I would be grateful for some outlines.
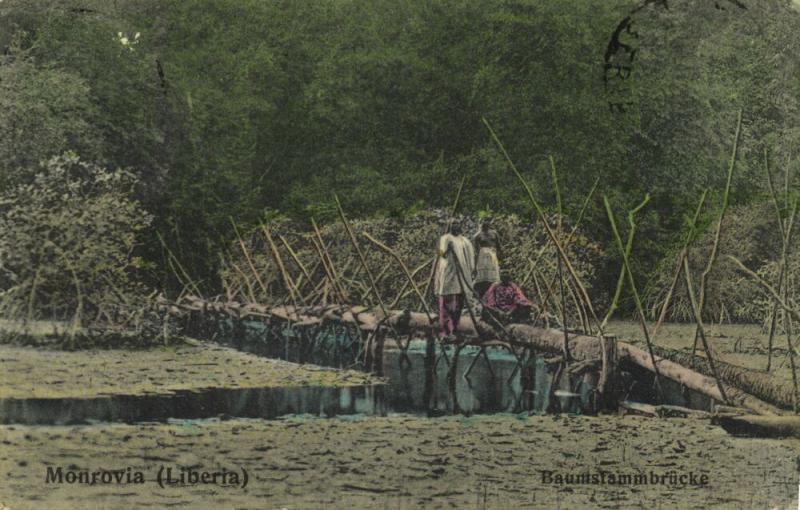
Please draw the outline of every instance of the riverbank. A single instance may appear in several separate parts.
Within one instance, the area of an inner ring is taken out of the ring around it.
[[[477,508],[481,509],[538,508],[677,508],[730,509],[797,508],[797,469],[800,441],[734,438],[704,421],[681,419],[661,420],[637,417],[517,416],[507,415],[429,419],[404,415],[385,417],[330,419],[295,417],[278,420],[183,421],[166,424],[111,424],[74,427],[42,426],[0,426],[4,443],[0,451],[0,501],[13,510],[39,509],[242,508],[334,508]],[[190,466],[199,471],[247,471],[247,488],[209,484],[160,488],[155,480],[160,466],[172,467],[174,472]],[[47,466],[68,471],[130,468],[143,473],[145,484],[117,484],[46,483]],[[559,474],[597,474],[606,483],[569,485],[546,482],[544,470]],[[610,483],[610,475],[668,476],[662,483],[632,484]],[[687,484],[669,484],[671,476],[686,475]]]

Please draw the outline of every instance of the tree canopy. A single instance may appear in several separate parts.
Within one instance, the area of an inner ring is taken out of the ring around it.
[[[139,253],[163,270],[150,276],[165,282],[166,262],[156,231],[191,273],[212,289],[217,283],[217,255],[232,238],[231,221],[253,227],[267,215],[281,214],[302,221],[335,219],[332,192],[336,191],[351,216],[403,216],[425,208],[449,206],[462,175],[469,176],[462,211],[492,210],[530,215],[530,207],[483,124],[484,117],[493,127],[541,201],[551,212],[555,207],[548,157],[553,156],[564,192],[566,213],[575,215],[593,182],[620,207],[632,207],[648,192],[652,198],[637,233],[637,270],[646,275],[680,240],[686,214],[704,188],[722,189],[738,110],[744,110],[743,134],[732,198],[743,205],[764,195],[756,180],[766,147],[778,172],[797,163],[800,32],[800,15],[789,0],[726,2],[655,2],[564,0],[442,0],[435,2],[324,0],[314,2],[239,0],[5,0],[0,5],[0,186],[8,188],[30,180],[39,163],[68,149],[106,168],[127,168],[137,174],[137,199],[155,220]],[[586,226],[600,242],[611,238],[600,202],[595,200],[587,211]],[[624,68],[603,69],[609,61]]]

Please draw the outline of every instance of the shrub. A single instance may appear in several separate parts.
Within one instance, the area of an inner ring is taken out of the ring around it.
[[[30,182],[17,184],[0,195],[0,287],[0,304],[6,317],[21,318],[73,319],[76,325],[95,323],[125,323],[134,319],[134,315],[140,313],[142,291],[130,276],[138,261],[133,256],[139,233],[150,224],[151,218],[131,196],[136,180],[132,173],[121,169],[111,171],[81,160],[73,153],[66,153],[42,163]]]

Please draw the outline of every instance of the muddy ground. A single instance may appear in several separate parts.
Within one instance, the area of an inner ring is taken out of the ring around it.
[[[348,386],[374,383],[380,379],[368,374],[352,370],[338,370],[310,365],[302,365],[260,357],[211,343],[198,343],[198,345],[178,345],[140,350],[108,349],[71,352],[38,348],[0,345],[0,398],[59,398],[113,395],[167,394],[180,390],[198,390],[208,388],[259,388],[305,386]]]
[[[706,422],[681,419],[660,420],[637,417],[524,417],[504,416],[430,419],[400,415],[383,418],[342,419],[296,418],[269,421],[257,420],[204,421],[166,424],[100,425],[81,427],[0,427],[0,502],[12,509],[122,509],[161,508],[222,509],[407,508],[539,508],[543,509],[614,508],[671,509],[796,508],[800,442],[734,438]],[[670,472],[708,476],[708,485],[562,485],[543,483],[542,470],[566,473],[666,474]],[[160,467],[194,467],[199,470],[247,470],[248,487],[206,485],[159,487],[155,480]],[[46,483],[47,466],[65,470],[130,469],[144,473],[144,485],[95,485]]]
[[[291,418],[275,420],[210,420],[76,426],[0,426],[0,509],[128,509],[151,508],[223,509],[388,508],[539,508],[546,509],[599,508],[686,508],[749,509],[798,508],[800,441],[735,438],[705,421],[635,417],[524,416],[503,415],[435,418],[393,414],[389,417]],[[108,350],[79,352],[0,346],[0,395],[22,397],[92,396],[120,392],[161,393],[182,389],[227,386],[353,385],[375,380],[369,376],[260,358],[214,345],[164,347],[142,351]],[[725,326],[711,328],[711,344],[723,360],[753,368],[764,368],[766,338],[756,326]],[[249,478],[247,488],[211,484],[159,487],[155,477],[162,466],[176,472],[192,465],[197,471],[247,471]],[[143,473],[145,484],[47,483],[47,467],[68,472],[128,469]],[[543,470],[563,475],[644,474],[648,484],[554,484],[543,481]],[[691,346],[692,326],[668,324],[657,336],[657,344],[680,349]],[[707,485],[652,484],[652,476],[693,474],[707,477]],[[627,341],[641,338],[637,324],[618,322],[611,329]],[[785,349],[774,361],[777,377],[789,381],[790,372]]]

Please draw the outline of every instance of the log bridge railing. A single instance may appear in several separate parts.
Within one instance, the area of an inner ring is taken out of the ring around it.
[[[286,305],[276,306],[207,300],[187,294],[174,302],[161,297],[158,303],[162,311],[170,316],[185,319],[189,325],[194,317],[206,320],[226,319],[283,324],[302,334],[328,324],[336,324],[358,332],[357,339],[364,356],[365,369],[382,374],[383,349],[389,334],[405,357],[411,337],[427,338],[429,353],[437,342],[444,353],[444,344],[436,339],[436,318],[428,313],[403,310],[389,310],[384,314],[382,310],[360,306],[336,305],[298,306]],[[479,319],[463,317],[459,325],[453,358],[444,360],[450,365],[448,376],[453,386],[459,354],[466,345],[476,346],[481,350],[473,361],[473,366],[481,354],[489,361],[484,350],[488,347],[502,347],[513,353],[518,361],[517,369],[534,353],[557,357],[563,353],[565,335],[562,330],[542,328],[524,324],[510,324],[501,332]],[[647,351],[612,337],[600,337],[569,333],[567,337],[572,365],[568,372],[594,372],[597,377],[597,392],[604,407],[615,408],[619,397],[617,390],[619,367],[634,366],[655,373],[651,356]],[[719,402],[724,402],[719,386],[713,378],[664,357],[655,356],[660,375]],[[785,402],[768,402],[725,382],[723,388],[730,403],[762,415],[780,415],[785,413],[780,407],[787,407]]]

